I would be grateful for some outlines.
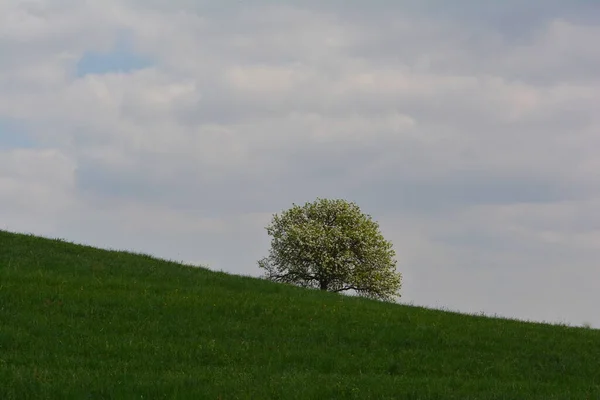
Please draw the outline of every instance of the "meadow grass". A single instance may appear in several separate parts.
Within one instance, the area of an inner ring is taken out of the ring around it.
[[[259,279],[229,275],[131,253],[102,250],[43,238],[0,231],[0,399],[415,399],[600,399],[600,331],[596,330],[469,315],[382,302],[278,284]]]

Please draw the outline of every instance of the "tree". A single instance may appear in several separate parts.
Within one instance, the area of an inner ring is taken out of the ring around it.
[[[395,253],[390,242],[385,240],[379,230],[379,225],[368,215],[363,214],[357,204],[341,200],[331,200],[318,198],[315,202],[307,203],[303,206],[295,205],[289,210],[274,215],[270,225],[265,228],[272,238],[269,256],[258,261],[259,268],[266,270],[265,278],[276,282],[287,283],[334,292],[353,290],[361,296],[388,301],[392,301],[401,288],[401,274],[396,271]]]

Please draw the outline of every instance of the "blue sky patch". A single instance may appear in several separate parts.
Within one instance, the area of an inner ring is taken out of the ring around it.
[[[11,118],[4,118],[0,117],[0,149],[23,148],[28,148],[35,147],[36,144],[28,133],[24,123]]]
[[[153,65],[152,61],[147,57],[135,53],[132,49],[130,35],[122,34],[117,39],[111,51],[104,53],[86,52],[77,64],[77,76],[82,77],[89,74],[102,74],[118,72],[126,73]]]

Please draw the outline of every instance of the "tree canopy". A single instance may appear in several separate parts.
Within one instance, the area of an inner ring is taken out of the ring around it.
[[[265,278],[274,281],[335,292],[353,290],[359,295],[391,302],[401,289],[401,274],[396,271],[395,252],[391,243],[383,238],[378,225],[369,215],[363,214],[355,203],[339,199],[332,200],[318,198],[313,202],[301,206],[294,204],[292,208],[274,216],[266,230],[272,238],[269,256],[258,261],[259,267],[265,270]]]

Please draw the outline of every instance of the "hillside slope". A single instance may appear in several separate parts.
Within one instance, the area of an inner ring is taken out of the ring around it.
[[[380,302],[310,290],[185,266],[141,255],[101,250],[59,241],[0,231],[0,399],[134,399],[461,399],[600,399],[600,331],[473,316]]]

